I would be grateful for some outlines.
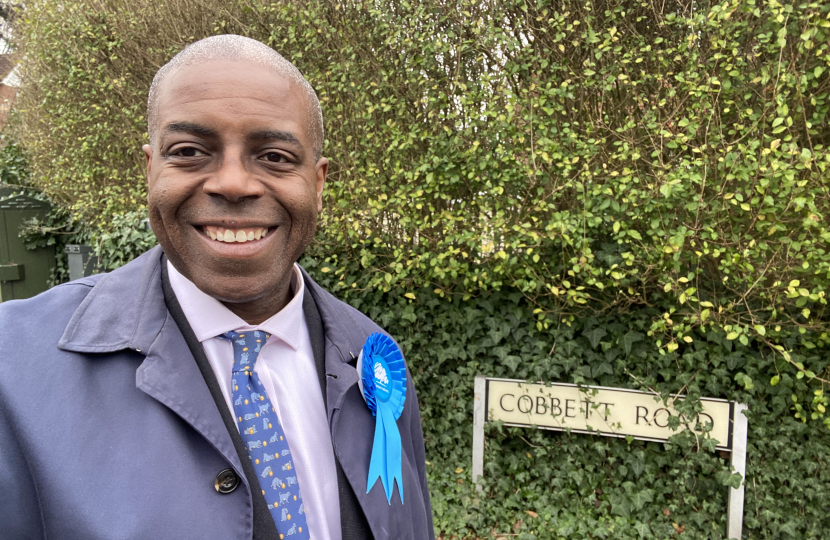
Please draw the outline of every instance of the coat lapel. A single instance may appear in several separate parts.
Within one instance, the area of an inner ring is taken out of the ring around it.
[[[130,349],[145,354],[145,359],[136,372],[137,387],[173,411],[211,443],[242,476],[241,464],[219,412],[178,326],[172,319],[164,302],[161,280],[162,249],[158,246],[120,269],[102,276],[75,312],[57,346],[62,350],[85,353],[109,353]]]
[[[136,376],[137,387],[173,411],[189,424],[206,439],[229,461],[240,477],[244,478],[243,468],[228,431],[222,420],[219,410],[189,349],[177,324],[168,316],[157,339],[150,348],[144,362],[139,366]]]

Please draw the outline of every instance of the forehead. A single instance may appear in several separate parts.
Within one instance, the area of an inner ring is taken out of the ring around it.
[[[289,78],[266,66],[245,60],[214,60],[175,68],[165,78],[159,90],[156,106],[156,127],[161,133],[168,123],[183,121],[209,123],[211,128],[221,130],[255,131],[263,128],[289,130],[295,133],[304,145],[310,144],[308,131],[309,105],[304,92]]]

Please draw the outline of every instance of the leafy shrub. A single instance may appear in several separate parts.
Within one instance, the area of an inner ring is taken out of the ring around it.
[[[21,148],[16,142],[9,140],[4,134],[0,138],[0,155],[0,185],[16,190],[30,187],[30,173],[27,161]]]
[[[235,32],[267,42],[296,64],[317,89],[325,115],[330,174],[317,242],[308,249],[305,263],[326,286],[373,316],[400,338],[417,380],[426,430],[437,525],[448,536],[471,537],[502,534],[544,538],[718,538],[724,529],[725,485],[734,481],[723,459],[680,435],[668,445],[494,428],[489,437],[485,491],[479,495],[468,484],[472,378],[476,374],[637,387],[740,400],[751,406],[746,526],[750,538],[820,538],[828,528],[827,428],[828,326],[826,294],[830,277],[827,179],[830,93],[830,4],[741,1],[461,2],[420,1],[328,2],[92,0],[64,3],[29,1],[18,34],[26,51],[16,133],[30,155],[34,182],[108,246],[112,267],[128,260],[153,240],[136,228],[146,209],[141,144],[145,141],[144,104],[153,72],[188,42],[214,33]],[[626,347],[621,340],[633,331],[642,338]],[[599,328],[606,332],[594,343],[584,335]]]

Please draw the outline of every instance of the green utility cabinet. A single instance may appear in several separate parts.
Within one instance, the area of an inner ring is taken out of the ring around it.
[[[50,208],[48,203],[23,195],[0,199],[0,302],[8,300],[30,298],[48,289],[48,279],[56,263],[56,255],[54,245],[32,251],[27,250],[22,239],[18,237],[21,227],[25,221],[35,217],[44,217]]]

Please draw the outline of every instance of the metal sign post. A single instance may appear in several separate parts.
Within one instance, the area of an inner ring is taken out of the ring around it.
[[[486,380],[484,376],[479,375],[475,377],[474,398],[474,422],[473,445],[472,481],[476,484],[476,489],[481,492],[482,486],[476,481],[483,473],[484,432],[486,406],[485,402]]]
[[[683,400],[683,396],[673,396],[668,403],[655,405],[655,395],[627,389],[540,383],[505,379],[491,379],[480,375],[475,378],[472,480],[480,491],[482,487],[478,481],[483,474],[484,442],[484,424],[489,421],[502,421],[504,425],[575,432],[615,437],[629,436],[642,440],[664,442],[676,432],[669,427],[668,418],[678,414],[672,404]],[[729,488],[727,516],[727,538],[741,539],[744,498],[744,485],[748,423],[745,413],[747,405],[718,399],[702,398],[703,410],[693,422],[692,430],[707,431],[719,441],[718,449],[731,453],[731,469],[742,476],[739,488]]]
[[[744,504],[744,487],[745,483],[747,439],[748,433],[748,420],[744,412],[748,409],[745,404],[736,403],[733,412],[732,422],[733,428],[732,434],[731,465],[733,472],[740,474],[742,479],[738,488],[729,487],[728,504],[727,539],[742,539],[742,523]]]

